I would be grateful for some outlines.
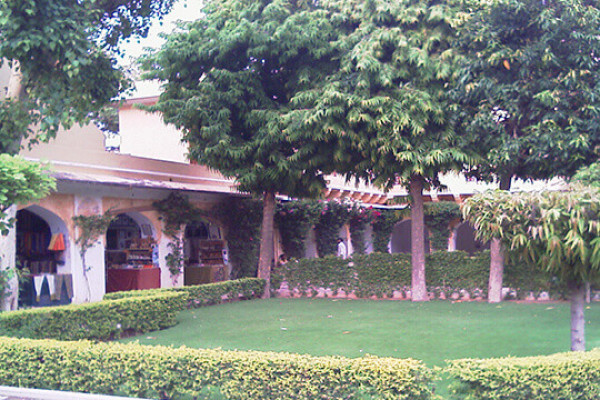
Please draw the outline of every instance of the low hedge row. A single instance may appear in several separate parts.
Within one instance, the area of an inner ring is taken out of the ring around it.
[[[275,270],[272,279],[272,288],[277,289],[282,281],[286,281],[290,290],[297,289],[302,292],[319,287],[344,290],[348,292],[354,291],[357,296],[362,297],[391,295],[394,291],[411,289],[411,255],[407,254],[372,253],[367,255],[360,255],[348,260],[332,257],[305,259],[289,262]],[[467,252],[457,251],[453,252],[439,251],[426,255],[426,277],[429,290],[447,292],[480,289],[483,293],[487,290],[489,275],[490,255],[489,251],[481,252],[471,256]],[[504,284],[513,288],[521,295],[526,295],[531,291],[538,293],[544,290],[559,295],[563,289],[546,273],[534,267],[522,266],[516,267],[508,265],[505,270]]]
[[[446,370],[456,382],[451,388],[452,398],[463,400],[498,400],[502,399],[521,400],[550,400],[567,399],[590,400],[600,398],[600,348],[589,352],[578,352],[564,353],[541,357],[512,358],[481,360],[461,360],[449,361]]]
[[[194,308],[222,303],[224,299],[233,300],[241,298],[248,299],[259,298],[263,295],[266,283],[264,279],[252,278],[242,278],[242,279],[219,282],[215,283],[189,286],[135,291],[126,291],[107,293],[104,297],[105,300],[110,300],[146,296],[149,294],[166,293],[182,293],[186,295],[187,303],[187,308]]]
[[[144,346],[136,344],[42,341],[8,338],[0,338],[0,381],[5,385],[163,399],[307,399],[402,399],[423,400],[433,398],[432,372],[419,361],[371,357],[352,359],[337,357],[315,357],[294,354],[213,350]]]
[[[185,308],[186,295],[178,293],[161,293],[139,297],[82,304],[31,309],[0,313],[0,335],[4,336],[69,340],[89,339],[94,340],[110,340],[134,333],[142,333],[166,328],[175,325],[177,313]]]

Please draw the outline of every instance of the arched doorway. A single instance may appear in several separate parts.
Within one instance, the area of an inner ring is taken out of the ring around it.
[[[16,235],[16,254],[17,266],[25,275],[25,280],[19,285],[19,305],[24,306],[44,306],[64,304],[70,303],[73,297],[73,285],[69,254],[66,250],[69,244],[66,224],[54,213],[39,206],[31,206],[17,212]]]
[[[411,246],[412,242],[411,237],[411,219],[406,219],[395,224],[392,231],[391,240],[391,253],[411,253]],[[430,246],[428,237],[429,233],[427,229],[425,229],[424,239],[425,241],[425,252],[429,253]]]
[[[471,254],[484,250],[490,249],[489,241],[488,243],[483,243],[480,241],[475,239],[475,229],[467,222],[462,222],[456,229],[454,233],[455,246],[455,250],[465,251]]]
[[[105,260],[106,264],[106,292],[160,288],[160,270],[158,266],[158,259],[157,248],[152,224],[146,217],[139,213],[121,213],[116,216],[107,229],[106,236]]]
[[[184,262],[185,266],[184,277],[184,285],[191,285],[221,281],[226,279],[226,250],[225,243],[222,239],[220,229],[217,225],[205,220],[195,220],[186,225],[184,233]]]

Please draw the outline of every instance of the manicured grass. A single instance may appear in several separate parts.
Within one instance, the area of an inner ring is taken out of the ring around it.
[[[337,300],[323,299],[271,299],[239,302],[186,311],[179,316],[179,324],[173,328],[128,339],[123,341],[138,341],[143,344],[248,350],[281,351],[315,355],[339,355],[349,357],[359,357],[365,354],[403,358],[409,357],[423,360],[429,365],[443,365],[444,360],[470,357],[485,358],[491,357],[541,355],[565,351],[570,349],[569,303],[550,303],[536,304],[507,302],[497,305],[475,302],[434,301],[426,303],[414,303],[406,301]],[[586,311],[586,336],[588,349],[600,346],[600,304],[591,304]]]

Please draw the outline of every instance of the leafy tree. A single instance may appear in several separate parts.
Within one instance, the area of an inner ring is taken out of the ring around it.
[[[500,189],[509,190],[512,177],[527,179],[548,179],[555,176],[571,177],[579,167],[597,161],[600,142],[600,63],[598,59],[600,52],[600,10],[596,3],[579,0],[506,0],[480,1],[463,1],[466,22],[460,27],[455,45],[465,56],[464,63],[457,75],[457,84],[453,93],[455,99],[460,105],[468,146],[477,150],[483,160],[470,171],[471,176],[490,180],[494,178],[500,181]],[[492,254],[489,297],[490,301],[501,301],[503,261],[498,241],[492,241]]]
[[[571,293],[571,350],[578,351],[585,350],[584,320],[585,288],[586,284],[597,278],[600,271],[600,193],[597,188],[591,189],[582,189],[578,188],[559,192],[537,192],[510,194],[504,191],[489,192],[474,196],[465,202],[462,209],[464,217],[477,228],[477,237],[481,240],[499,239],[508,251],[509,256],[522,258],[555,275],[568,285]]]
[[[162,95],[152,110],[161,112],[165,121],[182,130],[184,139],[189,145],[189,157],[236,179],[240,190],[261,195],[264,201],[258,276],[269,281],[271,264],[273,260],[273,226],[276,192],[301,197],[319,194],[325,185],[323,175],[331,170],[332,148],[322,135],[298,129],[300,124],[292,100],[298,92],[318,86],[334,64],[334,49],[331,42],[338,34],[320,3],[288,0],[216,0],[205,4],[204,17],[195,22],[179,26],[179,31],[172,33],[161,50],[148,56],[142,63],[148,77],[157,78],[164,82]]]
[[[600,162],[596,162],[580,169],[577,172],[573,177],[571,181],[583,185],[595,187],[600,187]]]
[[[341,31],[347,32],[338,44],[342,50],[341,67],[337,73],[331,75],[323,89],[319,88],[299,96],[298,101],[305,103],[307,128],[337,136],[343,145],[336,159],[348,176],[363,179],[388,188],[398,183],[405,185],[410,192],[412,216],[412,298],[416,301],[428,300],[425,278],[425,256],[423,194],[425,188],[439,185],[438,175],[449,170],[460,170],[470,157],[460,148],[458,138],[453,129],[451,109],[446,94],[456,56],[450,42],[454,34],[455,15],[450,7],[440,1],[421,1],[391,2],[383,0],[356,1],[358,0],[338,1],[333,20],[339,21]]]

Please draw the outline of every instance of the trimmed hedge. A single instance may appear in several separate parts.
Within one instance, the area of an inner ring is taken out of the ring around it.
[[[182,293],[186,295],[187,305],[188,308],[195,308],[223,303],[225,299],[229,300],[261,298],[264,292],[266,283],[265,279],[251,278],[241,278],[243,279],[233,280],[207,284],[188,286],[169,288],[129,291],[114,292],[105,294],[104,299],[109,300],[146,296],[151,294],[166,293]]]
[[[569,399],[590,400],[600,398],[600,348],[589,352],[576,352],[555,354],[550,356],[480,360],[462,360],[448,361],[449,366],[446,370],[452,378],[458,381],[451,388],[452,398],[464,400],[498,400],[502,399],[521,400],[548,400]]]
[[[285,353],[202,350],[133,344],[44,341],[22,339],[0,338],[0,380],[4,385],[166,399],[307,399],[401,399],[424,400],[433,398],[432,372],[421,361],[371,357],[352,359],[337,357],[315,357]]]
[[[98,340],[109,340],[132,334],[153,331],[170,327],[176,324],[176,316],[185,306],[186,298],[184,294],[176,293],[162,293],[126,299],[104,301],[77,305],[72,305],[31,309],[0,313],[0,335],[18,337],[46,339],[75,340],[85,339]]]
[[[277,289],[282,281],[286,281],[290,290],[298,289],[302,294],[321,287],[335,290],[342,289],[347,292],[353,292],[360,297],[369,297],[374,295],[381,298],[385,295],[391,297],[394,291],[410,290],[411,282],[411,255],[407,254],[372,253],[367,255],[359,255],[348,260],[332,257],[305,259],[289,262],[275,271],[272,278],[273,289]],[[426,255],[426,277],[429,290],[435,292],[444,291],[446,294],[464,289],[471,291],[478,289],[484,294],[487,290],[489,275],[490,255],[489,251],[481,252],[472,256],[462,251],[439,251]],[[505,286],[513,287],[521,295],[527,295],[530,291],[537,292],[546,291],[559,295],[563,289],[547,273],[536,268],[525,266],[506,266],[504,280]]]

